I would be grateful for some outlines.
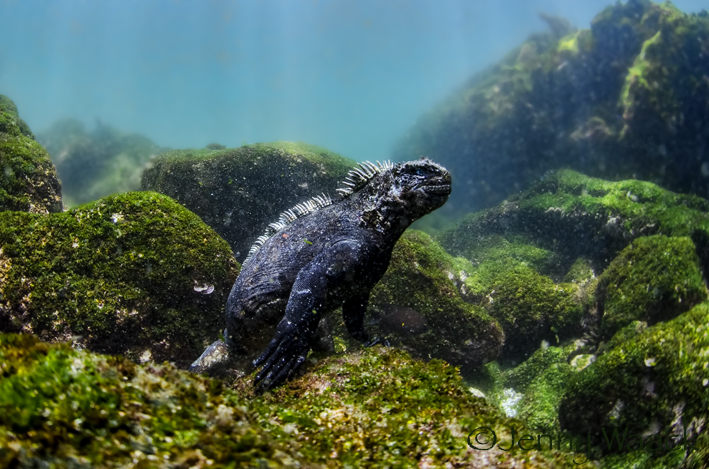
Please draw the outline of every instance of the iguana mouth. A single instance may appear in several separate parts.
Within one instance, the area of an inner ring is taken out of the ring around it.
[[[451,193],[451,177],[449,173],[447,173],[442,176],[437,177],[434,179],[429,181],[420,187],[422,189],[427,193],[431,194],[442,195],[447,195]]]
[[[443,184],[439,185],[428,185],[423,187],[423,190],[428,193],[433,194],[444,194],[446,195],[451,193],[451,184]]]

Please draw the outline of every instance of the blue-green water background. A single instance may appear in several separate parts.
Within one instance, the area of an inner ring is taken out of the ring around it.
[[[0,0],[0,92],[13,100],[32,129],[40,132],[62,116],[80,119],[91,127],[96,119],[125,131],[142,133],[160,145],[175,148],[202,147],[213,141],[229,146],[279,140],[303,141],[320,145],[357,160],[388,158],[393,143],[426,111],[474,73],[497,61],[508,51],[522,43],[529,34],[547,29],[537,12],[563,16],[580,28],[588,28],[593,17],[612,2],[605,0],[466,1],[462,0],[292,0],[288,1],[58,0]],[[709,5],[706,0],[676,0],[675,5],[685,12],[695,12]]]

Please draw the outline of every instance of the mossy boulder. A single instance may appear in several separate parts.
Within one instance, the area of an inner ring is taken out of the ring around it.
[[[111,196],[66,212],[46,216],[19,212],[0,212],[0,331],[32,333],[47,341],[72,341],[78,346],[103,353],[123,354],[137,361],[173,361],[181,366],[187,365],[203,351],[204,346],[215,338],[223,326],[223,308],[239,268],[227,243],[193,214],[172,200],[160,194],[145,192]]]
[[[527,360],[511,368],[508,363],[501,366],[499,362],[493,362],[485,366],[485,371],[475,384],[484,389],[489,401],[496,404],[508,414],[516,416],[524,420],[530,428],[543,433],[552,433],[556,434],[560,432],[558,413],[560,403],[571,375],[582,368],[571,358],[583,344],[579,340],[569,342],[561,346],[550,346],[546,344],[538,348]],[[509,400],[509,396],[517,396],[513,403]]]
[[[599,451],[607,453],[627,452],[649,446],[652,439],[655,443],[646,453],[660,455],[667,452],[668,447],[682,445],[685,437],[691,442],[695,441],[709,417],[709,367],[706,362],[709,351],[709,303],[703,303],[671,320],[638,330],[634,323],[619,331],[624,337],[616,342],[592,364],[572,377],[562,401],[559,413],[561,428],[577,434],[589,435]],[[624,447],[619,451],[617,440],[610,450],[603,434],[604,429],[609,440],[616,429],[621,437],[625,434]],[[660,441],[664,442],[661,449],[656,444]]]
[[[2,334],[0,338],[0,462],[4,466],[32,467],[41,464],[78,467],[207,467],[417,467],[574,467],[586,457],[547,449],[524,451],[516,446],[509,453],[495,446],[487,450],[473,450],[467,446],[468,435],[476,428],[487,427],[497,432],[500,446],[509,445],[510,431],[514,427],[517,435],[530,433],[520,421],[503,417],[481,399],[472,396],[462,384],[455,368],[437,360],[426,363],[414,360],[402,351],[377,347],[349,355],[328,358],[311,365],[309,373],[266,395],[253,396],[250,376],[238,380],[233,391],[220,382],[179,371],[167,364],[139,366],[121,358],[96,355],[61,344],[48,345],[29,335]]]
[[[62,183],[65,202],[69,207],[96,200],[110,194],[139,190],[141,175],[152,159],[168,149],[159,146],[143,135],[126,133],[97,120],[94,129],[88,131],[82,122],[74,119],[60,119],[48,128],[37,134],[37,138],[46,148],[55,164]]]
[[[658,235],[636,239],[618,255],[600,277],[596,295],[599,313],[602,317],[601,328],[602,337],[609,338],[618,330],[636,320],[644,321],[651,325],[661,321],[669,320],[707,299],[707,290],[703,280],[694,244],[689,237],[667,237]]]
[[[389,267],[383,278],[374,288],[370,296],[370,313],[373,317],[368,326],[370,336],[388,340],[391,344],[409,351],[413,356],[425,359],[436,358],[443,359],[456,366],[460,366],[466,374],[494,359],[500,354],[505,338],[500,324],[480,307],[466,303],[460,293],[465,277],[472,267],[468,261],[451,257],[428,234],[415,230],[407,230],[395,246]],[[354,346],[344,329],[338,314],[340,336]]]
[[[584,258],[594,272],[602,272],[613,258],[634,239],[657,234],[677,237],[688,236],[694,241],[703,271],[709,269],[709,202],[697,196],[673,193],[648,182],[629,180],[614,182],[588,177],[571,170],[560,170],[549,174],[524,192],[511,197],[503,203],[490,209],[472,214],[437,235],[436,239],[451,255],[471,258],[478,248],[479,240],[495,236],[505,239],[521,239],[536,248],[549,251],[548,258],[553,258],[555,263],[548,273],[553,276],[565,275],[579,258]]]
[[[26,123],[20,118],[16,107],[12,101],[4,95],[0,95],[0,211],[21,211],[33,213],[54,213],[63,211],[61,185],[57,176],[56,170],[44,148],[34,140],[34,136]]]
[[[324,193],[335,197],[338,184],[356,163],[322,148],[301,143],[276,142],[271,143],[248,145],[236,149],[214,150],[176,150],[165,153],[155,160],[153,166],[142,175],[141,190],[152,190],[172,197],[198,215],[231,245],[238,260],[244,260],[251,245],[264,231],[269,223],[275,222],[280,213],[309,198]]]
[[[21,134],[22,135],[35,141],[35,136],[32,132],[27,123],[19,117],[19,113],[15,104],[10,98],[4,95],[0,95],[0,112],[8,114],[8,116],[4,116],[5,119],[11,119],[18,128]],[[9,123],[3,120],[3,125],[9,125]],[[7,132],[7,129],[2,131]]]
[[[499,321],[505,333],[506,338],[502,358],[519,363],[533,353],[543,342],[557,344],[562,339],[581,332],[581,322],[584,310],[578,285],[572,284],[556,284],[548,277],[544,277],[525,265],[504,271],[496,277],[488,296],[489,300],[485,309],[491,316]]]
[[[289,441],[278,441],[259,425],[242,401],[218,382],[180,371],[167,364],[142,367],[120,357],[97,355],[74,349],[65,344],[45,344],[30,335],[0,334],[0,467],[174,467],[178,468],[201,467],[216,463],[255,467],[293,467],[303,460]]]
[[[595,176],[614,179],[635,177],[655,182],[673,191],[690,192],[705,197],[709,194],[709,165],[706,146],[709,92],[706,37],[709,33],[709,17],[705,14],[683,14],[669,2],[659,4],[646,0],[630,0],[607,7],[592,21],[591,28],[576,31],[559,38],[557,34],[535,34],[492,67],[472,77],[448,98],[418,120],[416,125],[402,138],[395,153],[397,159],[406,160],[422,155],[432,155],[450,170],[457,184],[444,211],[457,215],[497,204],[508,195],[525,188],[549,170],[567,167]]]
[[[530,383],[519,404],[517,416],[524,421],[531,428],[543,433],[556,433],[560,432],[559,419],[559,409],[569,381],[576,371],[571,365],[565,362],[553,363]]]

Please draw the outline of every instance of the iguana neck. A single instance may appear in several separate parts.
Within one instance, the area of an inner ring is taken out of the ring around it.
[[[368,187],[355,194],[345,201],[344,205],[346,210],[356,218],[359,226],[368,228],[378,233],[386,240],[392,243],[396,242],[406,229],[415,220],[402,199],[388,192],[378,191]]]

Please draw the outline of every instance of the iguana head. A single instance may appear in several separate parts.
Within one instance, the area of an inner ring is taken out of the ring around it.
[[[386,199],[390,199],[393,203],[402,203],[413,221],[441,207],[447,200],[451,192],[451,175],[445,168],[426,158],[398,164],[391,169],[391,179],[384,184],[388,186]]]
[[[370,163],[361,163],[358,172],[351,172],[345,188],[341,192],[345,198],[353,197],[357,200],[364,222],[377,227],[380,231],[398,227],[404,229],[414,221],[442,206],[446,201],[451,191],[451,175],[445,168],[426,158],[392,165],[387,163],[376,166]]]

